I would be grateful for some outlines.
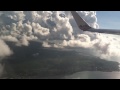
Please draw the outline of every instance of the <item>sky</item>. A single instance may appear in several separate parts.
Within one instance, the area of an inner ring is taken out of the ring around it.
[[[113,29],[120,29],[120,11],[97,11],[97,19],[99,26],[99,28],[105,28],[110,29],[108,28]]]

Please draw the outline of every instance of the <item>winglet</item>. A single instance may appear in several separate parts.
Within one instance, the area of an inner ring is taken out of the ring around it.
[[[88,22],[84,22],[86,21],[80,17],[76,11],[71,11],[72,14],[78,26],[81,30],[86,31],[92,28],[93,27],[91,27],[86,23]]]

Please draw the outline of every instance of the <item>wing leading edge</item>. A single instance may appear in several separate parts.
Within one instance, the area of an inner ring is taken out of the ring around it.
[[[97,29],[90,27],[90,26],[84,19],[80,17],[76,11],[71,11],[72,14],[76,22],[76,23],[80,29],[84,31],[95,32],[102,33],[115,34],[120,34],[120,30],[110,29]]]

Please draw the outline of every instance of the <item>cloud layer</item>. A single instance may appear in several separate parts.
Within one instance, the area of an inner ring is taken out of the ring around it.
[[[36,41],[40,41],[43,43],[43,47],[48,47],[63,48],[67,47],[76,48],[80,47],[87,48],[91,49],[91,52],[96,56],[98,56],[105,59],[112,60],[118,60],[120,57],[120,47],[119,45],[120,43],[117,36],[113,36],[109,35],[94,33],[87,32],[83,32],[79,29],[78,28],[74,20],[69,11],[1,11],[0,18],[0,35],[1,41],[0,46],[5,46],[2,48],[7,47],[4,52],[0,53],[0,56],[5,56],[9,55],[10,51],[9,47],[3,42],[6,41],[14,42],[16,44],[14,45],[20,46],[24,45],[27,46],[29,45],[29,41],[33,40]],[[95,28],[99,28],[99,26],[97,23],[96,11],[77,11],[90,25],[91,26]],[[0,48],[2,51],[1,47]]]

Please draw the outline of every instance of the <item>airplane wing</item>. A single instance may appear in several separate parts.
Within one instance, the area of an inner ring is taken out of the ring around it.
[[[96,29],[91,27],[84,19],[80,17],[76,11],[71,11],[72,14],[76,22],[76,23],[80,29],[84,31],[95,32],[101,33],[114,34],[120,34],[120,30],[110,29]]]

